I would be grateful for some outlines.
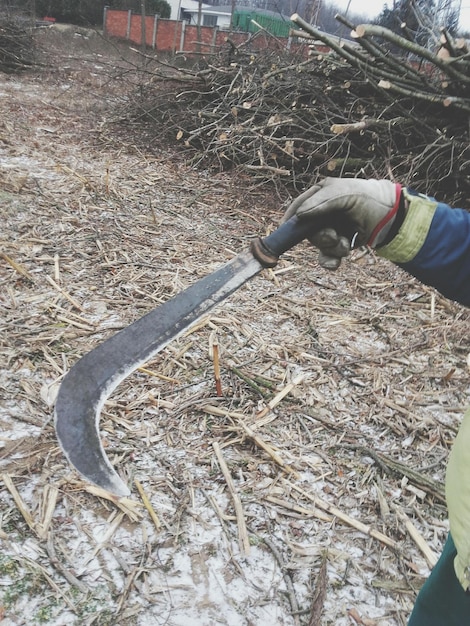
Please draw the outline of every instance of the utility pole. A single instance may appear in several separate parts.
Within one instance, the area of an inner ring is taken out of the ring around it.
[[[234,15],[236,8],[236,0],[231,0],[231,12],[230,29],[232,32],[234,25]]]
[[[141,0],[141,45],[142,53],[145,54],[146,52],[146,15],[145,0]]]
[[[201,31],[202,19],[202,0],[198,0],[198,4],[197,25],[197,37],[198,41],[196,46],[196,50],[197,52],[201,52],[202,30]]]
[[[36,0],[31,0],[30,4],[31,10],[31,14],[33,22],[36,20]]]

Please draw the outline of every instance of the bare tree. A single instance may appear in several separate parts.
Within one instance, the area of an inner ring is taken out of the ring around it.
[[[460,9],[460,0],[397,0],[394,4],[392,9],[385,7],[379,17],[378,23],[383,26],[399,34],[405,34],[409,38],[430,49],[434,48],[439,43],[441,31],[444,27],[451,35],[457,32]]]
[[[321,0],[307,0],[305,4],[305,20],[309,23],[313,24],[317,24],[322,3]]]

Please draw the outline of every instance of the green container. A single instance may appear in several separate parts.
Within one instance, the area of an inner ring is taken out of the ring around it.
[[[271,15],[264,13],[251,10],[236,10],[233,15],[233,23],[234,27],[244,32],[249,32],[253,33],[258,31],[259,27],[251,21],[253,20],[267,31],[275,36],[282,37],[288,37],[290,29],[295,26],[292,21],[281,16]]]

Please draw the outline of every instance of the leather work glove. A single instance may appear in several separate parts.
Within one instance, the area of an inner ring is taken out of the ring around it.
[[[319,183],[310,188],[294,200],[288,208],[284,216],[283,222],[296,214],[299,219],[311,219],[318,223],[318,232],[310,238],[311,243],[320,249],[319,263],[327,269],[337,269],[343,257],[348,255],[352,247],[366,245],[374,248],[384,242],[393,224],[400,204],[401,186],[386,180],[371,180],[339,178],[325,178]]]

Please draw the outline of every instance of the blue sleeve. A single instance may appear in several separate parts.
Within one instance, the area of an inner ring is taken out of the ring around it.
[[[427,285],[433,286],[445,296],[466,306],[470,306],[470,213],[460,208],[454,208],[404,187],[402,191],[405,207],[405,217],[398,232],[390,242],[377,249],[377,253],[398,265]]]
[[[434,287],[445,296],[466,306],[470,306],[470,213],[462,209],[452,209],[443,203],[438,203],[426,238],[421,248],[413,259],[405,263],[398,263],[401,267],[424,283]]]

